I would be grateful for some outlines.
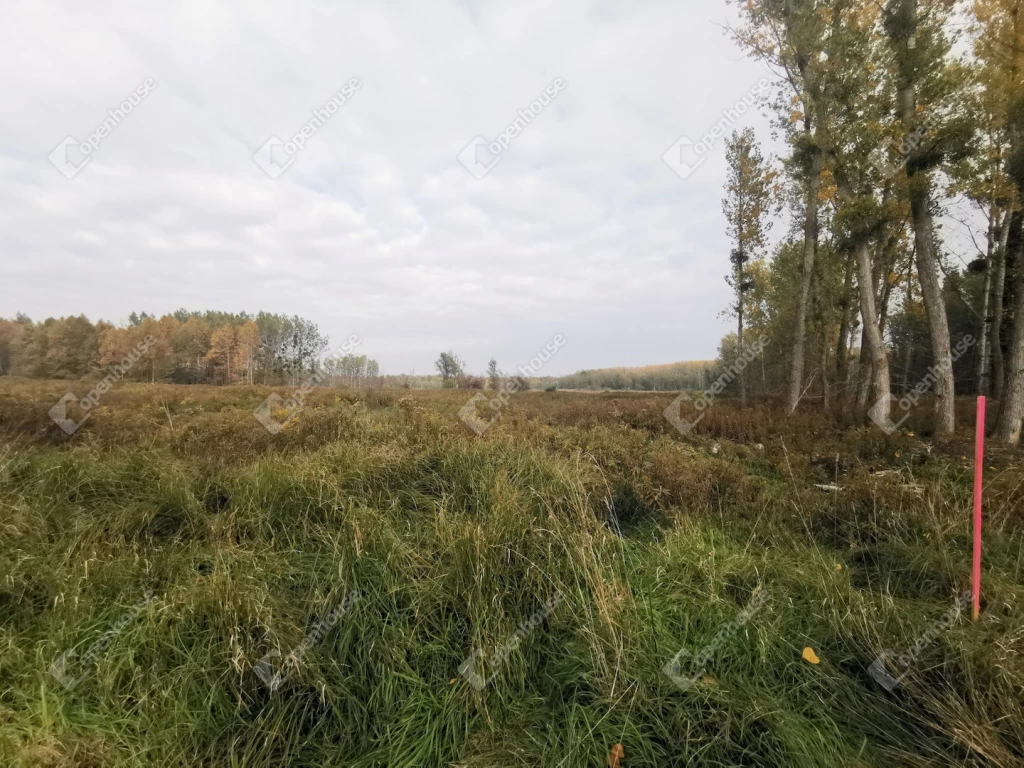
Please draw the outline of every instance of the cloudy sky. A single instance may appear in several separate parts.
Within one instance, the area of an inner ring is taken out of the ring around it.
[[[723,30],[733,13],[723,0],[464,0],[239,2],[88,3],[34,0],[7,4],[1,32],[0,105],[0,317],[23,311],[35,319],[79,313],[123,324],[133,310],[160,314],[184,308],[299,314],[315,321],[336,343],[356,332],[386,373],[428,372],[440,349],[454,348],[478,372],[493,354],[505,370],[527,361],[557,332],[568,340],[542,373],[713,357],[728,323],[718,315],[728,299],[726,242],[720,204],[725,163],[721,140],[698,163],[692,149],[675,147],[668,156],[696,166],[685,180],[662,157],[683,136],[698,140],[766,74],[743,56]],[[563,85],[498,155],[469,147],[477,136],[492,142],[558,78]],[[303,149],[287,142],[354,77],[361,85],[338,109],[307,129]],[[749,109],[734,125],[753,125],[767,137],[765,119]],[[123,118],[108,115],[134,93]]]

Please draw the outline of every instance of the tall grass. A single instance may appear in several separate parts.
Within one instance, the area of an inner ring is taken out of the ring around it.
[[[722,403],[684,440],[660,416],[671,397],[540,393],[516,396],[498,423],[478,439],[455,416],[466,397],[459,392],[316,392],[289,429],[271,437],[250,413],[270,390],[128,386],[109,394],[99,412],[70,440],[45,415],[63,384],[3,382],[0,393],[0,765],[92,765],[601,766],[613,744],[624,745],[624,766],[1016,765],[1024,761],[1024,719],[1021,712],[1022,471],[1018,453],[992,457],[983,621],[958,618],[929,645],[893,694],[866,672],[882,649],[905,650],[952,606],[970,578],[968,435],[940,448],[914,437],[843,428],[811,411],[786,422],[767,405],[746,412]],[[697,654],[757,595],[766,604],[725,641],[684,692],[662,670],[682,648]],[[353,590],[361,597],[296,661],[282,687],[272,692],[256,672],[261,659],[279,650],[278,664]],[[478,647],[489,682],[478,692],[458,670]],[[78,682],[68,690],[51,675],[50,665],[69,650]],[[562,601],[529,632],[519,629],[556,592]],[[116,637],[87,665],[77,662],[115,625]],[[814,666],[800,656],[809,645],[821,660]],[[494,652],[519,636],[502,662]]]

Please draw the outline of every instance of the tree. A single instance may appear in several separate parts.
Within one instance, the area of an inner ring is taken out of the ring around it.
[[[15,353],[21,333],[24,328],[24,324],[18,322],[0,318],[0,376],[11,375],[13,367]]]
[[[754,286],[746,274],[746,264],[753,258],[758,258],[764,249],[766,234],[771,225],[766,220],[774,195],[772,182],[776,174],[768,166],[761,155],[752,129],[748,128],[741,132],[734,132],[726,141],[726,152],[728,171],[723,209],[727,222],[727,233],[735,245],[730,255],[731,269],[726,280],[736,293],[735,311],[737,318],[738,353],[742,356],[744,349],[743,341],[744,295]],[[746,382],[745,371],[739,374],[742,407],[746,407]]]
[[[1005,444],[1019,444],[1024,426],[1024,263],[1024,217],[1018,211],[1010,237],[1008,253],[1013,254],[1016,270],[1014,320],[1007,369],[1007,379],[1005,389],[1005,399],[1001,402],[996,432],[996,441]],[[1024,147],[1022,147],[1020,157],[1022,171],[1024,171]],[[1019,189],[1024,190],[1024,173],[1020,174]]]
[[[901,142],[900,160],[909,198],[918,275],[928,320],[934,367],[936,373],[935,396],[935,432],[937,436],[951,436],[955,428],[954,385],[949,327],[937,260],[931,201],[932,186],[930,169],[942,158],[925,139],[935,129],[929,122],[935,119],[934,108],[929,115],[924,113],[925,106],[919,103],[922,90],[939,102],[950,100],[950,88],[934,85],[942,79],[943,62],[948,52],[948,45],[942,32],[942,19],[934,17],[940,12],[932,5],[924,22],[919,19],[917,0],[890,0],[886,8],[885,27],[894,55],[897,115],[906,137]]]
[[[164,380],[169,376],[173,367],[172,345],[174,336],[178,328],[178,321],[171,315],[165,315],[158,321],[151,316],[145,315],[136,328],[137,332],[134,336],[137,344],[148,338],[149,342],[143,357],[144,365],[151,383]]]
[[[173,368],[172,379],[179,383],[199,383],[204,380],[207,354],[210,348],[212,329],[199,317],[186,315],[186,320],[180,324],[172,340]],[[180,317],[176,312],[175,317],[180,321]]]
[[[802,254],[797,266],[800,278],[794,313],[788,390],[786,397],[787,410],[791,413],[796,409],[803,391],[807,323],[818,243],[823,161],[818,127],[822,117],[819,113],[827,104],[810,98],[822,76],[822,68],[827,66],[827,57],[821,56],[829,10],[827,4],[812,0],[761,0],[742,3],[742,11],[748,24],[742,29],[733,31],[738,42],[783,75],[784,91],[790,93],[790,99],[780,98],[775,104],[778,115],[777,126],[785,132],[793,151],[792,161],[789,165],[795,181],[802,189]],[[822,385],[827,395],[827,382]]]
[[[448,387],[454,386],[456,378],[464,372],[464,362],[451,350],[441,353],[438,359],[435,363],[435,367],[442,379],[443,386]]]
[[[255,384],[255,370],[261,341],[258,327],[254,321],[250,320],[237,329],[236,338],[235,363],[234,368],[241,376],[244,383]]]
[[[501,375],[495,358],[491,358],[488,363],[487,374],[490,384],[491,389],[498,391],[501,387]]]
[[[995,436],[998,443],[1019,444],[1024,423],[1024,211],[1020,208],[1024,195],[1024,36],[1024,0],[976,0],[973,7],[976,22],[974,51],[980,62],[980,78],[992,100],[995,127],[1005,154],[1005,170],[1013,191],[1013,199],[1010,203],[1000,269],[1010,278],[1009,266],[1013,265],[1012,279],[1006,284],[1014,298],[1013,323],[1005,369],[1005,385],[993,366],[994,390],[1002,395]],[[992,345],[994,359],[1000,342],[1001,315],[998,311],[994,313]],[[1002,300],[1002,292],[997,287],[998,299]]]
[[[102,368],[118,366],[118,377],[128,380],[143,381],[151,379],[154,372],[146,357],[138,357],[148,332],[150,335],[156,322],[149,315],[137,325],[130,325],[125,328],[106,326],[101,336],[99,361]]]
[[[876,27],[877,7],[868,2],[852,2],[832,8],[826,55],[832,65],[822,80],[811,84],[811,97],[819,109],[818,133],[823,157],[835,180],[838,204],[835,222],[842,246],[850,250],[855,260],[862,327],[861,367],[865,384],[870,383],[875,403],[870,413],[880,423],[888,423],[891,406],[891,387],[888,356],[883,337],[876,286],[876,273],[871,243],[885,222],[884,210],[876,196],[884,172],[877,161],[876,150],[880,137],[876,128],[880,123],[885,107],[876,99],[881,87],[879,69],[876,63],[877,41]]]
[[[285,371],[294,375],[313,371],[317,361],[322,353],[328,346],[328,339],[321,334],[317,325],[298,316],[285,319],[281,342],[277,349],[277,357]]]
[[[99,353],[99,331],[83,314],[79,316],[56,319],[46,325],[46,350],[47,372],[49,376],[60,378],[79,378],[85,376],[97,366]]]
[[[782,126],[804,122],[804,131],[796,152],[809,152],[808,160],[794,164],[803,169],[807,188],[828,175],[837,209],[832,221],[837,253],[850,253],[855,260],[863,339],[870,362],[871,382],[879,401],[877,417],[889,418],[889,385],[888,360],[881,331],[875,285],[876,270],[872,255],[872,242],[883,220],[874,194],[879,187],[879,173],[873,170],[869,155],[881,138],[878,129],[884,109],[877,95],[883,91],[878,57],[878,6],[870,0],[744,0],[739,3],[745,26],[736,33],[737,39],[754,55],[778,71],[781,82],[791,91],[791,102],[776,101]],[[803,330],[808,312],[812,270],[805,268],[816,261],[810,250],[815,244],[814,205],[809,205],[810,189],[805,188],[804,259],[794,324],[793,358],[787,400],[792,407],[803,379]],[[815,173],[815,154],[821,154],[822,174]],[[793,104],[800,107],[799,113],[791,114]]]
[[[237,348],[237,333],[236,328],[230,325],[223,325],[212,332],[210,348],[205,357],[205,361],[210,364],[214,371],[214,376],[225,384],[230,384],[233,380],[234,371],[232,363],[236,356]]]
[[[366,375],[368,386],[379,388],[380,386],[380,370],[378,361],[374,359],[368,359],[366,366]]]

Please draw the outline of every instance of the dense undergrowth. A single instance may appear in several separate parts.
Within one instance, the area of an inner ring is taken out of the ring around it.
[[[111,391],[75,436],[67,437],[46,414],[67,387],[60,382],[0,381],[0,765],[383,766],[602,766],[614,744],[623,744],[622,766],[728,766],[1020,765],[1024,760],[1022,622],[1024,475],[1019,452],[994,453],[987,464],[984,615],[976,624],[953,606],[970,584],[970,429],[945,445],[933,446],[922,414],[893,437],[808,410],[786,420],[767,403],[745,411],[721,402],[684,438],[661,414],[672,395],[520,394],[481,438],[458,421],[465,392],[317,390],[286,429],[272,436],[251,414],[271,390],[131,385]],[[948,619],[889,692],[867,670],[882,651],[910,649],[945,614]],[[488,683],[478,691],[459,668],[476,648]],[[273,691],[259,671],[267,657],[284,679]],[[676,671],[694,681],[680,688],[663,670],[683,650]],[[704,667],[686,662],[711,642],[717,647]]]

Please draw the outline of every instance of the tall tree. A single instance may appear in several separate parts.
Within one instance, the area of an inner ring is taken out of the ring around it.
[[[928,122],[935,120],[936,105],[921,104],[922,81],[931,81],[933,99],[938,102],[949,97],[949,88],[937,89],[934,84],[941,77],[948,46],[942,31],[943,19],[934,3],[928,6],[925,20],[919,19],[918,0],[889,0],[884,18],[886,31],[892,47],[896,82],[896,111],[904,133],[899,160],[906,183],[914,235],[914,245],[919,283],[928,319],[934,369],[936,373],[935,396],[935,435],[950,436],[955,429],[954,384],[949,327],[939,270],[931,204],[932,187],[931,170],[941,157],[926,140],[935,127]]]
[[[206,355],[209,350],[212,330],[207,323],[197,316],[185,314],[185,321],[181,323],[172,340],[172,346],[174,365],[173,380],[179,383],[199,383],[203,381]],[[181,319],[177,312],[174,317]]]
[[[212,331],[210,348],[205,357],[206,362],[210,363],[215,372],[215,376],[224,384],[232,383],[234,376],[234,369],[232,364],[236,356],[237,344],[237,329],[230,325],[224,325]]]
[[[0,376],[12,374],[15,352],[24,324],[18,322],[0,318]]]
[[[735,292],[736,302],[734,310],[737,318],[737,350],[739,357],[745,353],[743,339],[745,294],[754,286],[747,274],[747,262],[762,256],[766,241],[766,234],[772,223],[767,218],[773,202],[778,197],[772,182],[777,173],[771,169],[761,154],[752,129],[748,128],[740,132],[735,132],[726,140],[727,176],[725,187],[726,195],[722,203],[727,225],[727,233],[733,244],[730,256],[731,270],[726,279]],[[746,408],[747,396],[745,370],[739,373],[741,406]]]
[[[61,378],[80,378],[91,372],[98,365],[100,331],[83,315],[75,317],[60,318],[47,325],[47,342],[46,357],[49,376]]]
[[[837,0],[827,12],[829,23],[824,54],[830,65],[822,78],[809,82],[809,97],[817,107],[819,144],[823,157],[835,180],[838,209],[834,220],[843,247],[851,251],[855,260],[862,326],[861,368],[869,371],[875,404],[871,414],[882,423],[889,420],[891,391],[888,355],[883,339],[876,286],[872,242],[885,220],[876,192],[881,186],[878,170],[870,160],[880,136],[871,129],[879,124],[883,110],[876,97],[881,87],[876,58],[878,8],[868,0]]]
[[[258,327],[254,321],[249,320],[238,328],[236,336],[235,363],[234,367],[241,377],[244,383],[254,384],[257,359],[260,347],[260,336]]]
[[[1020,209],[1024,194],[1024,0],[976,0],[973,9],[976,24],[974,52],[980,62],[980,79],[995,107],[997,132],[1005,143],[1005,169],[1015,194],[1004,235],[1005,243],[999,268],[1007,280],[1008,293],[1014,297],[1013,322],[1006,359],[1004,385],[994,367],[994,389],[1002,396],[996,430],[996,441],[1007,444],[1019,444],[1024,423],[1024,212]],[[1000,341],[1000,318],[994,317],[992,345],[994,358]],[[1001,301],[1003,292],[996,288],[993,294]]]

